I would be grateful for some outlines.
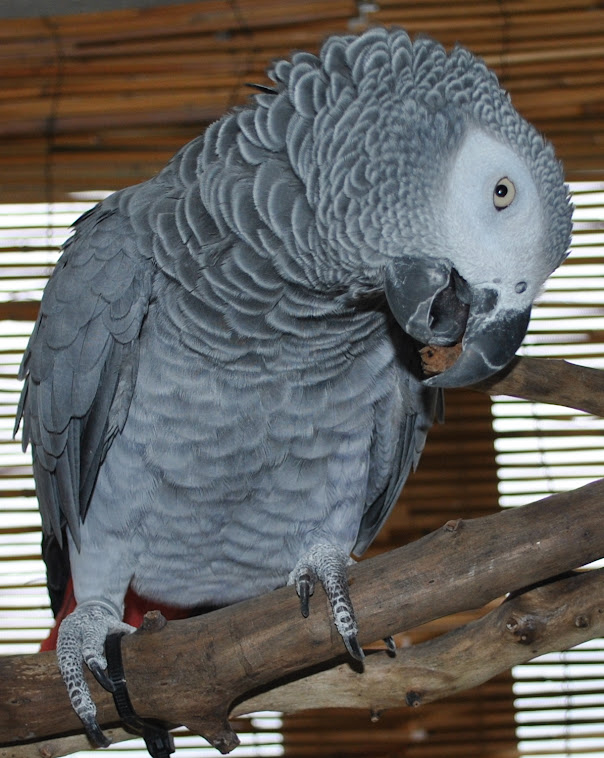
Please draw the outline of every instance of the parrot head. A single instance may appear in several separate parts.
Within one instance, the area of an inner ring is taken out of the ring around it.
[[[297,58],[288,74],[290,102],[309,125],[306,133],[289,125],[297,175],[303,180],[317,235],[311,241],[316,277],[349,282],[348,294],[383,292],[389,310],[404,332],[422,344],[445,346],[461,344],[461,353],[452,367],[423,381],[430,386],[451,387],[476,383],[508,365],[526,333],[532,304],[546,280],[566,256],[570,240],[572,211],[561,167],[550,144],[513,107],[509,97],[485,63],[460,46],[448,54],[440,44],[425,38],[412,41],[403,30],[371,29],[358,37],[335,37],[326,42],[318,59],[307,55]]]
[[[482,129],[470,125],[446,170],[440,196],[433,204],[432,234],[435,241],[429,246],[429,255],[405,252],[392,259],[385,269],[385,292],[390,309],[403,330],[422,344],[444,346],[461,343],[461,352],[454,365],[443,372],[425,380],[428,385],[443,387],[464,386],[484,379],[506,366],[517,351],[526,333],[533,303],[547,278],[567,254],[568,236],[552,239],[551,231],[556,229],[553,213],[559,213],[570,231],[570,206],[560,195],[558,207],[548,208],[530,164],[509,145]]]

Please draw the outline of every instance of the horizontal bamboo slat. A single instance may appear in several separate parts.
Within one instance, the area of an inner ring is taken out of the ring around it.
[[[188,139],[230,107],[249,96],[244,81],[265,81],[264,70],[270,60],[297,48],[315,50],[329,32],[344,32],[359,13],[353,2],[301,3],[290,0],[277,6],[270,1],[229,3],[213,0],[165,7],[41,19],[6,20],[0,31],[0,69],[4,84],[0,99],[0,168],[6,159],[16,177],[22,168],[20,196],[40,194],[48,171],[38,172],[30,156],[44,154],[53,171],[53,189],[57,197],[82,188],[87,176],[95,187],[111,178],[111,168],[102,166],[112,160],[119,164],[115,186],[138,181],[153,173],[181,143],[168,138],[178,125],[191,124]],[[585,177],[604,169],[604,141],[601,136],[604,117],[604,9],[590,2],[494,2],[487,0],[450,4],[434,1],[423,3],[385,1],[366,16],[370,23],[402,24],[411,31],[432,34],[449,47],[458,41],[471,47],[497,70],[519,109],[554,141],[571,178]],[[138,156],[151,169],[148,173],[122,158],[132,141],[126,138],[122,148],[115,143],[113,156],[93,143],[108,131],[130,127],[134,135],[139,128],[155,127],[165,148],[155,160],[151,143],[148,156]],[[58,138],[73,136],[75,146],[86,131],[91,135],[88,150],[80,146],[81,174],[58,147]],[[5,179],[6,172],[1,172],[0,199],[14,194],[18,180]]]

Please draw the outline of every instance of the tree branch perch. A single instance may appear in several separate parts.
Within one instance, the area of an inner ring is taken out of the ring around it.
[[[295,679],[242,700],[230,712],[235,717],[256,711],[277,710],[290,714],[302,711],[334,707],[364,709],[374,714],[401,705],[413,706],[429,703],[483,683],[499,673],[544,653],[566,649],[604,633],[604,570],[577,573],[511,598],[483,617],[432,640],[399,650],[395,658],[383,651],[371,651],[361,673],[345,663]],[[83,733],[41,742],[28,743],[0,749],[0,758],[53,758],[91,747]],[[114,741],[131,739],[134,735],[116,727],[109,732]]]
[[[604,532],[601,528],[601,504],[604,497],[604,479],[569,493],[558,494],[530,505],[473,520],[451,522],[421,540],[354,566],[350,571],[352,599],[358,613],[362,645],[440,617],[481,606],[504,594],[544,580],[604,556]],[[142,631],[123,639],[123,658],[133,705],[141,716],[160,718],[168,723],[185,725],[222,749],[231,748],[234,737],[226,721],[234,703],[243,700],[250,691],[266,688],[271,682],[343,655],[343,645],[329,617],[328,600],[317,590],[308,620],[301,617],[295,592],[286,587],[264,596],[229,607],[201,617],[170,623],[155,633]],[[0,659],[0,742],[22,742],[79,729],[79,722],[70,706],[52,654],[29,655]],[[91,685],[102,725],[117,721],[110,696],[92,680]]]
[[[521,357],[517,356],[506,368],[492,377],[473,386],[472,388],[493,395],[508,395],[536,402],[558,405],[590,413],[604,418],[604,371],[576,365],[560,359],[545,359]]]

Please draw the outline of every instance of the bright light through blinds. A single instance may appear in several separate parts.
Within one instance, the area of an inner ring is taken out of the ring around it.
[[[500,504],[504,507],[517,506],[557,492],[570,490],[604,476],[604,420],[565,408],[502,397],[493,399],[493,412],[499,480]],[[604,758],[604,640],[593,640],[570,651],[542,656],[529,664],[513,669],[518,742],[521,755],[557,758],[587,754],[592,758]],[[533,312],[533,317],[521,353],[528,356],[562,358],[587,366],[604,369],[604,183],[583,183],[571,185],[575,207],[571,256],[552,277]]]
[[[33,320],[2,320],[0,324],[0,655],[35,653],[53,623],[45,583],[45,568],[40,556],[40,520],[34,491],[29,452],[23,455],[19,442],[12,439],[15,411],[21,387],[17,373],[22,354],[33,326]],[[70,225],[94,203],[88,202],[22,205],[0,205],[0,305],[38,303],[44,286],[58,258],[60,244],[68,237]],[[280,713],[268,712],[254,715],[250,722],[253,731],[238,734],[242,744],[230,754],[237,758],[251,758],[283,755]],[[178,729],[175,735],[178,758],[199,758],[218,754],[205,740]],[[132,740],[103,751],[106,757],[149,758],[142,740]],[[85,752],[75,754],[78,758],[98,756],[99,752]]]

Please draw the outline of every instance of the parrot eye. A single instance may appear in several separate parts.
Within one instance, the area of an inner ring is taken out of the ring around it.
[[[494,206],[498,210],[502,210],[510,205],[514,200],[516,192],[513,182],[508,177],[503,177],[498,181],[494,190],[493,197]]]

